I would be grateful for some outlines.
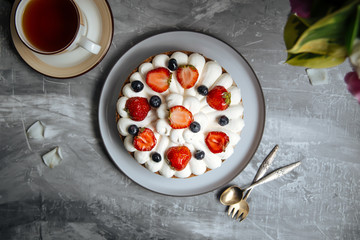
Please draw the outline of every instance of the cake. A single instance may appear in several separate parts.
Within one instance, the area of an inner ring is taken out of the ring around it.
[[[142,165],[152,172],[159,174],[165,177],[186,178],[201,175],[213,169],[219,168],[233,153],[235,147],[240,140],[240,134],[244,126],[243,114],[244,110],[240,89],[228,73],[216,62],[198,53],[183,51],[160,53],[147,59],[136,68],[125,81],[117,101],[117,127],[126,149],[138,163]]]

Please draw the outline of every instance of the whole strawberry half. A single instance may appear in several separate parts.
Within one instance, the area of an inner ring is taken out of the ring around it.
[[[216,86],[210,90],[208,94],[206,99],[209,106],[215,109],[220,111],[224,110],[228,108],[231,102],[231,93],[226,90],[223,86]]]
[[[192,65],[181,65],[183,66],[179,66],[176,73],[177,79],[180,84],[184,89],[188,89],[194,86],[196,82],[198,79],[199,74],[197,69]]]
[[[157,92],[161,93],[165,91],[169,88],[171,80],[171,73],[168,69],[163,67],[159,67],[148,72],[146,76],[146,82],[149,87],[153,90]]]
[[[180,105],[176,105],[178,106],[171,107],[169,111],[169,116],[170,126],[174,129],[181,129],[189,127],[191,123],[193,120],[193,116],[191,112],[187,109],[184,107]]]
[[[177,171],[180,171],[184,169],[190,160],[191,158],[191,153],[189,149],[185,146],[175,146],[169,148],[166,153],[166,157],[171,168],[172,168]]]
[[[229,138],[228,135],[223,132],[219,131],[214,131],[208,133],[205,139],[205,142],[209,149],[212,153],[219,153],[224,152],[229,142]]]
[[[148,128],[140,128],[138,133],[133,139],[133,144],[136,149],[140,151],[148,151],[152,150],[155,146],[157,141],[154,134],[152,130]]]
[[[140,121],[144,120],[151,108],[149,104],[147,99],[142,97],[132,97],[127,100],[125,105],[125,109],[128,113],[130,118],[135,121]]]

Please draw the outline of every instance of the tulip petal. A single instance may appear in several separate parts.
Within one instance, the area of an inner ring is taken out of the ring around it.
[[[310,17],[312,0],[290,0],[291,11],[292,13],[296,13],[299,17],[305,18],[309,18]]]
[[[349,72],[345,77],[345,83],[347,84],[347,88],[348,90],[358,101],[360,104],[360,80],[356,72]]]

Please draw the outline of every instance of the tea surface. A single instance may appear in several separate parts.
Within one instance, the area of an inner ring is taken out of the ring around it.
[[[67,0],[32,0],[26,7],[24,13],[22,22],[25,35],[32,45],[42,51],[49,52],[55,52],[64,48],[70,44],[77,32],[78,26],[78,14],[76,9],[72,2]]]

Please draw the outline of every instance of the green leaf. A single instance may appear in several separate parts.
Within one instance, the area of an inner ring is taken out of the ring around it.
[[[299,20],[303,22],[303,24],[307,26],[308,27],[309,27],[319,20],[320,19],[309,17],[311,18],[303,18],[299,17]]]
[[[341,57],[336,57],[328,55],[323,55],[311,53],[307,53],[293,54],[289,53],[288,56],[286,63],[287,63],[294,66],[300,66],[310,68],[328,68],[336,66],[342,63],[346,58],[345,56]]]
[[[300,17],[299,17],[294,14],[292,14],[288,19],[284,29],[284,38],[285,44],[287,49],[291,49],[304,31],[307,29],[307,26],[302,22]]]
[[[349,55],[352,53],[353,43],[356,38],[359,37],[360,33],[360,3],[357,7],[356,13],[352,18],[351,24],[349,28],[347,36],[346,47],[348,55]]]
[[[342,58],[347,55],[347,51],[345,45],[346,40],[345,39],[346,33],[348,32],[346,26],[348,26],[351,15],[355,11],[354,5],[358,3],[358,1],[354,1],[354,2],[327,16],[318,21],[314,24],[305,30],[303,33],[291,49],[288,50],[288,53],[292,54],[307,53],[311,53],[319,55],[330,56],[337,58]]]

